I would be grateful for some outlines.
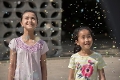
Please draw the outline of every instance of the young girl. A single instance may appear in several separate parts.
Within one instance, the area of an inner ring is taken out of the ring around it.
[[[98,77],[97,72],[99,75],[99,80],[106,80],[105,77],[104,71],[105,63],[103,59],[102,58],[101,54],[94,52],[91,50],[90,49],[92,45],[93,41],[92,37],[92,33],[90,29],[91,28],[85,27],[83,27],[79,28],[74,31],[73,38],[75,42],[76,47],[75,48],[74,52],[76,53],[72,55],[70,59],[70,61],[68,67],[69,69],[70,67],[68,80],[97,80],[97,75]]]
[[[48,51],[48,47],[45,41],[41,40],[37,40],[35,39],[34,30],[36,27],[38,23],[38,20],[37,15],[34,11],[30,10],[26,10],[22,15],[21,20],[21,25],[24,29],[24,31],[23,35],[17,38],[13,38],[10,42],[9,44],[10,50],[10,62],[8,76],[8,80],[47,80],[47,76],[46,61],[46,52]]]

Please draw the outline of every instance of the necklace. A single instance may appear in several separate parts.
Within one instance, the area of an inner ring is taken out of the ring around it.
[[[25,41],[27,41],[31,38],[29,36],[25,36]]]
[[[26,43],[29,39],[30,41],[30,38],[28,34],[27,36],[23,36],[23,39]],[[32,42],[34,43],[35,41],[33,38]]]
[[[40,37],[36,36],[35,39],[32,40],[32,42],[38,42],[40,39]],[[31,38],[28,36],[27,36],[25,37],[25,41],[27,41]]]

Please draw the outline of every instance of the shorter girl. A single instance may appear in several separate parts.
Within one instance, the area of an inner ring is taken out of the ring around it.
[[[104,61],[101,55],[101,54],[95,52],[91,50],[90,49],[92,45],[93,41],[92,37],[92,33],[90,29],[91,28],[86,27],[83,27],[75,29],[73,36],[73,38],[75,42],[75,46],[76,46],[74,50],[74,53],[76,53],[72,55],[70,59],[70,61],[68,67],[69,68],[70,68],[68,80],[97,80],[97,75],[98,77],[97,72],[99,75],[99,80],[106,80],[105,77],[104,71],[104,67],[106,66]]]

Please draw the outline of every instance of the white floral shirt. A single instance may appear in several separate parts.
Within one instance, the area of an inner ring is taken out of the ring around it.
[[[97,80],[97,72],[98,74],[97,69],[101,69],[105,67],[106,65],[101,55],[101,54],[94,52],[89,56],[82,56],[77,53],[72,55],[70,59],[70,61],[68,67],[69,68],[76,70],[75,71],[74,75],[75,79],[76,80]]]

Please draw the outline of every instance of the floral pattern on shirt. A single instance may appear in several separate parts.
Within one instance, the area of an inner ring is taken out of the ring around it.
[[[76,68],[80,70],[81,72],[82,73],[78,74],[78,78],[84,77],[88,80],[89,80],[89,78],[92,74],[94,70],[92,65],[95,63],[90,60],[88,60],[88,64],[86,64],[82,66],[81,66],[79,62],[77,63],[76,64]]]

